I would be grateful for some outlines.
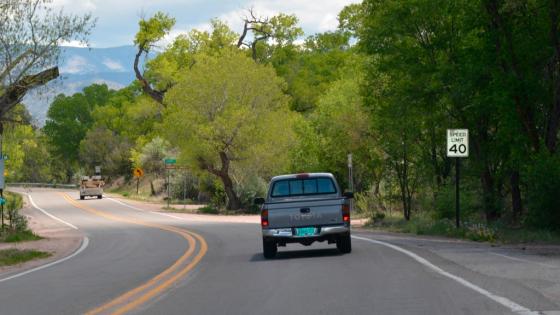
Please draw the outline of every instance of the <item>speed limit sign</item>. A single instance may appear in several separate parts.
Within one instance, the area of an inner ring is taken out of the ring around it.
[[[468,157],[469,153],[468,129],[447,129],[447,157]]]

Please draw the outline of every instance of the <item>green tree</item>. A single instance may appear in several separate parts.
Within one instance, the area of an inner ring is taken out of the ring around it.
[[[141,19],[139,22],[139,31],[136,33],[134,43],[137,46],[138,50],[134,60],[134,69],[136,77],[140,84],[144,92],[157,102],[162,104],[165,90],[156,90],[152,85],[144,76],[140,69],[140,59],[143,55],[147,55],[152,50],[154,45],[166,35],[167,35],[175,23],[175,19],[162,12],[157,12],[154,16],[149,19]]]
[[[51,151],[54,155],[72,165],[78,161],[80,143],[85,137],[89,129],[93,126],[94,122],[92,114],[96,107],[104,106],[115,92],[108,89],[107,85],[103,84],[101,85],[95,84],[85,88],[82,93],[77,93],[71,96],[60,95],[55,98],[47,113],[47,119],[43,131],[47,137]]]
[[[286,162],[284,157],[292,137],[291,123],[294,119],[287,109],[287,98],[282,91],[284,84],[271,67],[259,65],[239,52],[229,51],[221,55],[201,57],[190,71],[186,72],[177,85],[170,90],[165,100],[168,105],[161,130],[172,145],[177,146],[181,152],[181,160],[197,169],[210,173],[222,181],[227,198],[227,208],[236,210],[241,207],[239,196],[235,190],[232,178],[232,168],[254,168],[261,174],[269,175],[275,170],[281,169]]]
[[[117,176],[125,174],[130,174],[131,168],[130,154],[132,145],[127,138],[117,135],[110,130],[103,128],[95,128],[88,131],[84,139],[80,142],[79,149],[79,154],[80,160],[84,162],[89,172],[93,172],[95,166],[101,166],[103,174],[109,176]]]
[[[337,80],[340,76],[340,71],[344,66],[348,58],[353,54],[349,42],[350,38],[347,33],[337,31],[318,34],[308,37],[305,42],[304,47],[300,48],[290,45],[275,49],[271,58],[271,62],[275,68],[279,76],[285,79],[288,85],[287,93],[292,97],[291,109],[300,112],[310,112],[316,107],[319,96],[323,94],[328,88],[330,83]]]

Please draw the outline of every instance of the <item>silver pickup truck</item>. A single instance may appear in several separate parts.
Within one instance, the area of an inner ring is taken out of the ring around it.
[[[277,176],[271,180],[266,198],[255,198],[255,204],[261,205],[261,222],[263,242],[263,253],[265,258],[272,258],[276,255],[278,246],[284,246],[288,243],[298,243],[308,246],[317,241],[321,242],[326,241],[330,244],[336,243],[338,249],[343,253],[351,253],[350,220],[350,199],[354,197],[352,192],[342,193],[333,175],[329,173],[306,173]]]

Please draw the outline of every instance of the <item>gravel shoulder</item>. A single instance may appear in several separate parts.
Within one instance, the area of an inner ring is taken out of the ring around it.
[[[518,300],[523,300],[521,296],[532,297],[527,299],[534,302],[534,309],[545,312],[560,311],[560,245],[523,244],[515,245],[503,245],[477,242],[433,236],[421,236],[388,232],[374,231],[362,228],[354,228],[354,234],[368,237],[400,246],[418,254],[450,272],[459,275],[489,289],[493,292],[499,292],[507,296],[514,296]]]
[[[0,276],[19,272],[34,268],[60,259],[69,255],[76,251],[82,243],[83,237],[79,232],[63,225],[53,220],[31,206],[24,194],[24,207],[19,212],[28,218],[28,227],[36,234],[42,237],[41,240],[10,243],[0,243],[0,250],[12,248],[22,250],[31,249],[51,253],[50,257],[42,259],[32,260],[21,264],[10,266],[0,267]]]

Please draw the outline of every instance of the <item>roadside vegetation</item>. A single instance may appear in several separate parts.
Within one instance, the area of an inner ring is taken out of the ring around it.
[[[3,224],[0,229],[0,242],[17,242],[38,240],[42,238],[35,234],[30,230],[28,229],[27,220],[24,216],[19,213],[19,211],[23,206],[23,200],[20,194],[8,192],[4,192],[4,196],[6,203],[4,206],[4,212],[0,214]]]
[[[50,257],[51,255],[50,253],[34,250],[4,249],[6,250],[0,250],[0,267],[10,266],[20,264],[32,260],[37,259],[41,259]]]
[[[96,83],[73,95],[58,95],[50,106],[45,127],[34,127],[24,105],[18,105],[10,112],[22,122],[5,130],[8,155],[8,180],[17,181],[75,182],[80,175],[90,174],[98,164],[114,189],[129,196],[137,193],[131,169],[138,166],[145,171],[140,193],[145,199],[166,197],[168,176],[172,198],[206,204],[208,212],[251,211],[253,197],[264,195],[268,178],[280,173],[325,171],[334,173],[344,187],[348,187],[346,157],[351,152],[354,160],[354,180],[358,209],[378,225],[422,234],[439,234],[486,241],[547,239],[555,242],[560,226],[560,158],[557,147],[560,124],[560,8],[549,0],[527,2],[483,0],[471,1],[426,0],[420,1],[369,0],[347,6],[338,14],[339,28],[319,34],[304,34],[296,16],[284,13],[266,17],[250,9],[242,18],[244,28],[237,30],[216,19],[211,21],[211,30],[190,30],[163,46],[160,41],[173,30],[175,18],[162,12],[140,20],[134,42],[138,53],[133,63],[137,81],[117,91]],[[461,196],[463,228],[451,227],[454,214],[454,161],[446,156],[446,129],[469,128],[470,156],[462,161]],[[174,157],[180,170],[166,171],[162,159]],[[145,66],[139,64],[142,56],[148,56]]]

